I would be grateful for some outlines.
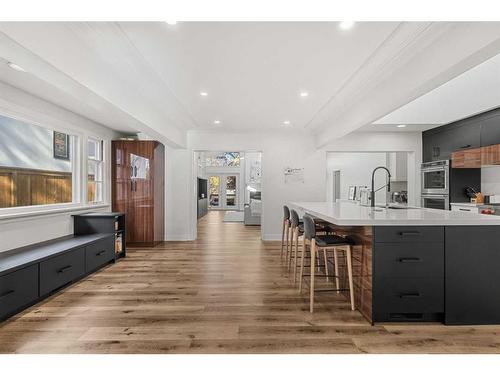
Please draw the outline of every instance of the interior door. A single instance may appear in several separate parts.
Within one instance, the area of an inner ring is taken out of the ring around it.
[[[214,209],[220,208],[221,200],[220,201],[221,193],[221,179],[220,175],[212,175],[214,176],[209,176],[208,183],[209,195],[208,193],[209,203],[209,207],[212,208],[216,208]]]
[[[211,209],[238,210],[239,200],[239,176],[235,174],[218,174],[209,176],[208,182],[209,186],[209,205]]]
[[[228,209],[237,209],[238,207],[239,196],[238,181],[238,175],[225,175],[223,179],[223,208]]]

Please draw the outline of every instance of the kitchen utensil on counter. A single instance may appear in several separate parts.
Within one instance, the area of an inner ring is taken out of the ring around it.
[[[472,187],[469,186],[465,188],[465,193],[467,196],[468,197],[472,199],[472,198],[476,198],[476,194],[479,193]]]
[[[484,197],[482,193],[480,192],[479,191],[476,195],[475,200],[476,203],[480,203],[480,204],[484,203]]]

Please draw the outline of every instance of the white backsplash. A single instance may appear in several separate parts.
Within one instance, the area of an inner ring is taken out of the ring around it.
[[[492,166],[490,167],[483,167],[481,171],[481,192],[486,195],[500,194],[500,166]]]

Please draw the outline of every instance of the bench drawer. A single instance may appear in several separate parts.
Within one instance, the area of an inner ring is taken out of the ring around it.
[[[379,243],[374,245],[374,263],[375,275],[383,275],[383,277],[439,277],[444,278],[444,243],[420,243]]]
[[[80,248],[47,260],[40,263],[40,295],[42,296],[58,288],[75,280],[84,275],[85,271],[85,253],[84,248]]]
[[[414,242],[444,242],[444,227],[440,226],[379,226],[374,228],[374,242]]]
[[[38,264],[30,266],[0,277],[0,319],[5,318],[33,302],[37,300],[38,296]]]
[[[112,236],[103,240],[97,242],[90,245],[85,248],[85,264],[86,272],[92,271],[100,267],[114,259],[115,255],[114,246],[114,240]]]

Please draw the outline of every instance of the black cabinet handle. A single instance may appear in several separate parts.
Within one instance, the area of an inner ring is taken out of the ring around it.
[[[465,145],[460,147],[461,149],[470,148],[471,147],[470,143],[469,145]]]
[[[72,268],[72,265],[67,265],[69,266],[66,266],[58,270],[57,273],[63,273],[68,270]]]
[[[399,298],[416,298],[420,297],[420,293],[416,292],[418,293],[406,293],[400,294]]]
[[[419,236],[420,234],[420,232],[418,231],[408,231],[404,232],[400,232],[398,233],[402,236]]]
[[[419,262],[423,261],[419,258],[399,258],[399,262],[404,263],[413,263]]]
[[[399,298],[416,298],[420,297],[420,293],[416,292],[418,293],[403,293],[399,295]]]
[[[15,290],[10,290],[0,295],[0,299],[6,297],[11,294],[15,292]]]
[[[103,250],[95,254],[96,256],[100,256],[106,253],[106,250]]]
[[[472,210],[469,209],[459,208],[460,211],[465,211],[469,212]]]

